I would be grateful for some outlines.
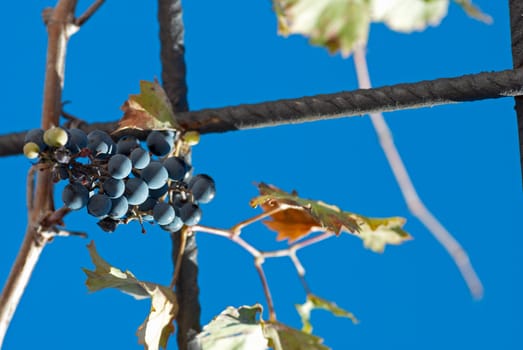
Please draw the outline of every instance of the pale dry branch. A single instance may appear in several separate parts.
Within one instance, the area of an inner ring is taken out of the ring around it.
[[[473,297],[477,299],[481,298],[483,294],[483,286],[472,265],[465,250],[461,246],[458,242],[426,207],[418,195],[412,182],[398,150],[394,144],[391,132],[384,118],[382,113],[370,113],[370,117],[380,143],[395,177],[407,205],[412,214],[419,219],[432,234],[447,251],[459,269]],[[366,60],[364,47],[359,47],[354,53],[354,61],[360,88],[366,89],[371,88],[369,73]]]

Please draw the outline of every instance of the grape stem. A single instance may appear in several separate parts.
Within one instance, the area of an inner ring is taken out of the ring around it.
[[[293,206],[281,205],[265,212],[254,216],[235,225],[229,229],[222,229],[200,225],[196,225],[186,228],[192,232],[198,232],[210,234],[226,238],[237,244],[253,256],[254,260],[254,264],[260,278],[264,292],[269,312],[269,318],[272,322],[276,320],[276,314],[272,297],[267,279],[262,266],[267,258],[289,257],[295,268],[306,294],[311,294],[311,291],[305,279],[306,270],[305,269],[297,256],[297,251],[304,248],[335,236],[335,234],[329,231],[324,231],[320,234],[289,245],[287,248],[283,249],[268,251],[260,251],[241,237],[242,230],[246,227],[252,224],[281,211],[293,208]]]
[[[54,213],[53,192],[53,183],[50,169],[44,169],[38,173],[35,187],[34,182],[35,173],[38,167],[32,167],[27,178],[28,223],[22,244],[0,296],[0,347],[1,349],[9,325],[34,269],[47,242],[56,236],[65,235],[70,236],[74,233],[48,226],[43,224],[43,219],[63,218],[64,212]],[[82,15],[75,20],[74,13],[78,0],[58,0],[54,8],[44,10],[43,15],[44,21],[47,27],[48,39],[42,118],[41,127],[46,129],[59,124],[59,118],[61,110],[61,96],[64,77],[65,58],[66,48],[68,40],[78,29],[100,6],[104,2],[99,0]]]

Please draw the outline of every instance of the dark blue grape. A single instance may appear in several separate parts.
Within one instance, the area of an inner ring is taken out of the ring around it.
[[[111,176],[116,179],[123,179],[127,177],[131,172],[132,168],[132,164],[130,159],[126,155],[120,154],[115,154],[109,159],[108,164],[108,171]]]
[[[168,179],[168,173],[164,166],[158,161],[153,161],[146,167],[142,170],[140,176],[147,184],[150,189],[158,189],[165,185]]]
[[[149,196],[143,203],[138,206],[138,209],[143,212],[146,212],[152,210],[157,203],[158,202],[157,199],[150,197]]]
[[[142,148],[136,148],[130,153],[130,157],[133,167],[133,168],[141,170],[142,169],[149,165],[150,161],[150,156],[148,152]]]
[[[150,189],[149,192],[149,196],[153,198],[158,199],[166,194],[169,189],[169,187],[167,183],[165,185],[158,189]]]
[[[214,180],[209,176],[205,174],[198,174],[192,178],[189,182],[188,187],[192,194],[195,201],[202,203],[207,203],[211,201],[214,197],[216,192]]]
[[[118,219],[123,217],[126,215],[129,206],[127,198],[124,196],[122,196],[117,198],[111,199],[112,205],[111,209],[108,215],[112,218],[114,219]]]
[[[139,140],[135,137],[130,135],[126,135],[126,136],[121,137],[118,141],[116,145],[117,147],[117,153],[126,155],[128,156],[135,148],[139,147]]]
[[[151,153],[158,156],[162,156],[166,155],[171,152],[173,145],[173,141],[175,140],[165,133],[156,130],[153,131],[147,136],[146,143]]]
[[[170,179],[177,181],[183,180],[188,170],[188,166],[182,158],[178,157],[169,157],[163,161],[163,164],[167,170]]]
[[[107,178],[103,183],[102,187],[103,187],[104,192],[108,197],[113,198],[121,197],[124,193],[125,189],[125,184],[123,180],[119,179],[111,178]]]
[[[172,222],[166,225],[160,225],[161,228],[167,231],[172,232],[176,232],[178,231],[182,228],[184,224],[180,217],[176,216]]]
[[[65,147],[71,151],[71,152],[76,153],[80,152],[83,148],[87,147],[88,141],[87,135],[83,130],[76,128],[72,128],[68,130],[69,136],[68,141]]]
[[[126,196],[128,201],[130,205],[139,205],[143,203],[148,198],[149,192],[147,184],[142,180],[138,178],[131,178],[126,181],[125,187],[125,191],[124,195]]]
[[[116,150],[116,146],[114,142],[111,138],[106,132],[99,130],[94,130],[87,135],[88,141],[87,148],[89,148],[94,155],[99,158],[104,158],[109,155],[114,154]]]
[[[45,143],[43,139],[44,130],[40,129],[36,128],[38,129],[33,129],[28,131],[25,136],[24,139],[24,144],[27,143],[32,142],[38,145],[40,150],[41,151],[45,150],[48,146]]]
[[[62,193],[62,199],[65,206],[73,210],[77,210],[83,208],[87,203],[89,199],[89,191],[84,186],[76,182],[74,182],[67,185],[64,189]]]
[[[200,220],[202,215],[201,209],[196,204],[189,202],[185,202],[179,209],[179,214],[180,218],[183,222],[185,225],[190,226],[196,225]]]
[[[87,209],[89,214],[96,217],[101,219],[105,217],[111,212],[112,202],[110,198],[104,194],[94,194],[89,200],[87,204]]]
[[[167,203],[163,202],[159,202],[154,206],[153,211],[153,216],[156,222],[160,225],[166,225],[170,223],[174,220],[175,216],[175,211],[173,207]]]

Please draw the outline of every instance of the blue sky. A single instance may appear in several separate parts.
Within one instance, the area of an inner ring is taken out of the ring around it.
[[[405,349],[476,348],[522,349],[523,274],[522,239],[519,222],[523,208],[516,119],[511,98],[386,113],[397,144],[422,199],[467,250],[485,287],[485,297],[474,302],[452,261],[422,225],[407,210],[367,117],[344,119],[204,136],[194,151],[193,164],[197,172],[208,173],[216,180],[218,192],[213,203],[205,205],[202,224],[226,228],[259,212],[247,205],[256,192],[253,182],[262,181],[369,216],[404,216],[414,240],[403,245],[388,247],[383,255],[364,250],[359,239],[346,235],[303,250],[299,255],[307,270],[307,280],[315,293],[355,313],[362,322],[357,326],[319,311],[312,314],[315,331],[332,349],[380,349],[384,347]],[[334,56],[296,36],[285,39],[276,35],[276,23],[269,1],[184,2],[190,108],[200,109],[356,89],[357,85],[352,60]],[[139,349],[134,334],[150,307],[148,301],[137,301],[116,291],[87,292],[81,267],[91,267],[85,240],[58,238],[45,249],[7,335],[4,350],[32,348],[75,349]],[[138,92],[140,79],[151,80],[160,75],[158,29],[153,1],[108,2],[72,39],[68,50],[64,99],[69,100],[68,111],[88,121],[117,120],[121,115],[119,108],[129,94]],[[371,27],[368,56],[372,80],[375,86],[511,68],[509,20],[506,1],[476,1],[495,20],[491,26],[471,20],[454,4],[440,26],[410,35],[397,34],[378,24]],[[1,57],[3,121],[0,134],[38,127],[40,122],[47,31],[39,18],[42,7],[54,5],[50,0],[27,4],[13,1],[5,4],[0,19],[4,50]],[[263,292],[250,256],[228,240],[198,233],[202,319],[204,324],[226,307],[264,302]],[[131,224],[111,234],[104,233],[84,211],[66,217],[67,228],[86,231],[107,260],[145,280],[168,284],[172,270],[169,235],[153,226],[143,236],[138,225]],[[0,209],[5,214],[0,237],[0,279],[4,282],[21,243],[26,225],[25,176],[30,164],[23,156],[1,158],[3,193]],[[264,264],[280,321],[299,328],[300,324],[293,305],[304,301],[305,296],[290,262],[282,258]],[[275,248],[275,234],[258,224],[246,231],[245,238],[262,249]],[[90,2],[80,1],[80,11]],[[168,349],[176,349],[174,340]]]

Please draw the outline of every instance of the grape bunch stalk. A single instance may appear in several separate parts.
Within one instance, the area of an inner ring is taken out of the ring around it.
[[[89,214],[99,219],[98,225],[107,232],[113,232],[119,224],[137,220],[142,224],[143,233],[143,222],[156,223],[163,229],[170,232],[176,232],[186,225],[191,227],[200,221],[202,214],[199,204],[211,202],[215,194],[215,182],[211,177],[205,174],[192,175],[192,168],[181,150],[197,143],[199,134],[192,132],[184,134],[170,130],[151,131],[144,142],[131,135],[122,136],[115,142],[108,133],[97,129],[86,134],[82,129],[73,128],[53,127],[47,130],[37,129],[31,130],[26,134],[23,151],[28,159],[37,159],[40,166],[53,168],[54,181],[66,180],[70,182],[63,188],[62,199],[65,206],[73,211],[85,208]]]

